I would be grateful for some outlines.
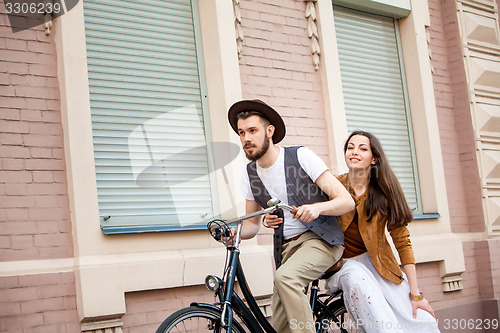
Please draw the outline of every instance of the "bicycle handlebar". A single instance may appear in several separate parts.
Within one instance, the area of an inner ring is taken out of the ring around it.
[[[219,220],[215,220],[210,222],[207,226],[213,238],[220,242],[223,236],[225,237],[232,236],[232,232],[228,230],[228,225],[234,223],[238,223],[237,228],[235,235],[235,240],[232,244],[237,247],[240,241],[240,237],[242,225],[243,221],[272,212],[277,209],[282,209],[286,210],[290,212],[294,215],[298,212],[298,208],[294,206],[290,206],[285,204],[281,204],[280,200],[273,198],[268,201],[267,203],[269,207],[261,210],[225,221]],[[223,223],[223,225],[219,224],[219,221]],[[215,225],[211,224],[215,223]]]
[[[228,220],[225,222],[228,224],[239,222],[269,213],[279,208],[284,209],[290,212],[294,215],[297,213],[298,209],[294,206],[290,206],[285,204],[281,204],[279,200],[277,199],[272,199],[267,202],[270,207],[245,215]]]

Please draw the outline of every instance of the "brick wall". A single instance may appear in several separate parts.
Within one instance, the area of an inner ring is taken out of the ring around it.
[[[453,232],[461,233],[483,231],[485,227],[482,207],[480,182],[476,157],[475,141],[470,110],[464,65],[462,55],[462,44],[459,36],[455,0],[442,1],[438,0],[429,0],[429,5],[431,18],[430,37],[431,62],[434,69],[433,78],[435,92],[443,160],[452,228]]]
[[[305,2],[293,0],[273,1],[240,1],[244,37],[243,48],[240,64],[243,98],[248,99],[261,99],[273,106],[282,115],[287,126],[287,135],[282,145],[303,145],[309,147],[327,161],[329,154],[324,110],[322,104],[322,91],[319,73],[315,71],[310,48],[311,43],[307,33],[307,20],[305,16]]]
[[[307,20],[305,16],[305,1],[286,0],[274,2],[262,0],[240,2],[244,38],[240,68],[243,95],[243,99],[261,99],[275,108],[283,118],[287,127],[287,134],[281,145],[304,145],[316,152],[325,162],[329,162],[329,145],[324,111],[322,103],[322,88],[320,74],[315,71],[310,48],[311,42],[307,33]],[[261,230],[258,240],[260,244],[272,244],[272,230]]]
[[[163,321],[170,315],[178,310],[189,306],[191,302],[202,302],[212,304],[214,301],[213,293],[209,292],[204,286],[194,286],[190,287],[186,287],[169,289],[127,293],[125,297],[127,313],[122,318],[124,324],[123,333],[133,333],[154,332]]]
[[[472,322],[480,325],[485,323],[485,319],[491,320],[498,319],[498,303],[499,291],[500,265],[497,259],[500,254],[499,249],[500,245],[500,241],[495,240],[478,241],[464,242],[465,271],[462,275],[463,281],[463,290],[455,292],[445,293],[436,298],[431,294],[429,300],[435,311],[440,323],[441,332],[464,332],[464,330],[453,330],[450,326],[450,321],[455,320],[461,320],[467,322]],[[419,284],[424,293],[428,289],[437,288],[440,278],[431,278],[427,270],[439,268],[437,263],[418,265]],[[489,332],[497,332],[494,330],[485,330],[480,331]],[[445,329],[447,325],[449,329]]]
[[[73,251],[69,214],[60,111],[55,48],[53,36],[46,36],[42,28],[38,27],[14,33],[10,30],[8,18],[4,15],[0,15],[0,97],[2,101],[0,108],[0,224],[0,260],[5,261],[72,257]]]
[[[0,14],[0,121],[0,261],[46,260],[73,257],[73,250],[64,159],[62,127],[61,125],[55,47],[53,36],[46,36],[42,27],[38,27],[13,33],[6,15]],[[78,332],[79,324],[76,308],[74,274],[68,272],[31,275],[0,276],[0,332]],[[5,7],[2,0],[0,8]]]
[[[492,284],[494,288],[493,297],[500,300],[500,260],[497,259],[500,258],[500,240],[496,239],[497,240],[489,240],[489,248],[490,260],[492,280]]]
[[[472,242],[464,243],[465,271],[462,275],[463,290],[453,292],[443,293],[443,288],[440,274],[439,263],[431,263],[419,264],[417,267],[417,273],[419,286],[435,310],[443,309],[461,304],[471,303],[479,301],[482,297],[479,289],[480,284],[478,270],[479,263],[477,258],[478,252],[476,243]]]
[[[59,273],[4,277],[0,277],[0,332],[17,333],[58,332],[62,333],[79,332],[80,325],[76,308],[75,286],[74,273]]]

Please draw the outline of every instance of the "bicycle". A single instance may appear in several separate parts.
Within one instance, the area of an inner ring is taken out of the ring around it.
[[[229,257],[227,257],[224,272],[224,280],[214,275],[208,275],[205,280],[206,287],[213,292],[218,302],[211,304],[194,302],[188,307],[178,310],[163,321],[155,333],[182,332],[230,332],[241,333],[246,332],[245,327],[251,332],[260,333],[277,333],[259,308],[247,284],[239,257],[240,253],[239,247],[242,222],[248,219],[276,211],[282,217],[283,209],[294,213],[296,208],[283,204],[277,199],[271,199],[268,203],[268,208],[226,221],[218,219],[212,221],[207,224],[207,228],[214,239],[225,244]],[[343,299],[341,290],[331,295],[319,293],[319,279],[311,282],[310,302],[315,320],[315,328],[317,333],[336,332],[358,332],[355,324],[349,319]],[[237,280],[247,305],[234,289]],[[229,226],[236,223],[236,231],[233,237]],[[235,312],[244,325],[235,319],[234,314]],[[326,278],[325,274],[322,278]]]

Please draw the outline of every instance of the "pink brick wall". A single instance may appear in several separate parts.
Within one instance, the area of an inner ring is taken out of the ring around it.
[[[310,48],[311,43],[307,33],[307,21],[305,17],[305,2],[293,0],[272,1],[256,0],[254,1],[240,1],[244,38],[242,56],[240,60],[240,70],[242,83],[243,99],[261,99],[273,106],[282,115],[287,126],[287,135],[282,145],[303,145],[307,146],[320,155],[324,160],[328,162],[328,145],[324,111],[322,103],[322,91],[319,73],[314,70]]]
[[[122,319],[124,324],[123,333],[133,333],[154,332],[163,321],[163,320],[176,311],[189,306],[191,302],[202,302],[212,304],[214,303],[213,293],[209,292],[204,286],[191,286],[193,287],[176,288],[163,290],[159,290],[129,293],[126,294],[126,304],[127,312]]]
[[[53,36],[46,36],[40,26],[13,34],[6,15],[0,13],[0,213],[0,261],[16,261],[73,257],[73,249],[69,213],[59,101],[55,46]],[[80,329],[76,306],[74,273],[61,273],[0,277],[0,332],[76,332]],[[4,7],[3,0],[0,8]]]
[[[256,1],[240,1],[244,38],[240,68],[243,95],[243,99],[260,99],[271,105],[283,116],[287,129],[287,134],[281,145],[304,145],[316,152],[325,162],[329,163],[329,144],[324,111],[322,103],[322,88],[320,74],[315,71],[310,48],[311,42],[307,33],[307,20],[305,16],[305,2],[293,0],[274,1],[256,0]],[[258,240],[260,244],[272,244],[272,233],[268,230],[261,230]]]
[[[478,166],[476,158],[475,141],[470,110],[463,58],[462,43],[459,36],[455,0],[429,0],[429,5],[431,18],[430,37],[430,47],[432,55],[432,64],[434,68],[433,78],[436,98],[436,104],[442,149],[449,208],[453,232],[472,232],[483,231],[485,227],[482,207]]]
[[[462,275],[463,281],[463,290],[455,292],[445,293],[430,295],[431,304],[435,310],[441,325],[441,332],[464,332],[464,330],[443,330],[445,321],[454,319],[478,322],[485,319],[498,319],[498,305],[495,300],[499,299],[500,265],[497,259],[500,254],[500,241],[496,240],[484,240],[486,241],[468,242],[463,243],[465,259],[465,271]],[[431,278],[431,273],[426,270],[434,266],[434,270],[438,270],[439,267],[437,263],[418,265],[419,285],[424,291],[428,289],[428,284],[433,288],[438,289],[439,277]],[[486,332],[492,332],[495,330],[483,330]],[[434,299],[434,295],[439,296]]]
[[[1,101],[0,110],[0,260],[4,261],[71,257],[73,253],[64,158],[62,128],[61,124],[55,47],[53,36],[46,36],[43,29],[39,27],[13,33],[6,15],[2,14],[0,20],[0,95]]]
[[[452,292],[443,293],[439,267],[439,263],[431,263],[419,264],[417,267],[417,272],[419,287],[426,296],[434,310],[438,313],[446,313],[446,316],[452,316],[453,312],[447,311],[446,309],[468,304],[477,304],[482,301],[500,297],[500,265],[497,259],[500,254],[500,241],[493,241],[468,242],[464,242],[463,246],[465,259],[465,271],[462,275],[463,290]],[[475,312],[475,316],[481,316],[482,311],[480,305],[470,305],[469,310]],[[465,311],[462,316],[466,315],[467,309],[461,309],[458,311]],[[446,318],[437,318],[441,321]]]
[[[463,290],[459,291],[444,293],[442,292],[443,288],[439,268],[439,263],[433,263],[419,264],[417,267],[418,282],[420,287],[433,308],[437,310],[443,309],[461,304],[476,302],[485,297],[480,292],[479,276],[478,271],[481,265],[478,261],[478,252],[481,252],[481,247],[478,248],[477,244],[472,242],[464,243],[465,271],[462,275]]]
[[[76,293],[74,277],[73,273],[56,273],[25,276],[0,277],[0,332],[17,333],[57,332],[62,333],[68,333],[79,332],[80,325],[76,308]]]
[[[492,281],[491,283],[492,287],[492,298],[500,299],[500,260],[497,259],[500,258],[500,240],[496,239],[491,239],[487,241],[488,243],[488,253],[489,265],[491,270],[490,273]]]

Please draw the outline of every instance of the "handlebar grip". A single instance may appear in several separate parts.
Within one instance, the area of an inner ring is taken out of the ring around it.
[[[294,215],[298,212],[298,208],[297,207],[293,205],[292,207],[293,209],[291,212],[292,215]]]

